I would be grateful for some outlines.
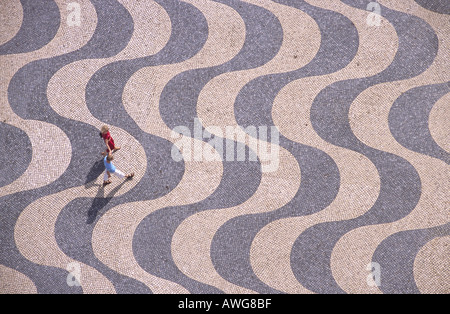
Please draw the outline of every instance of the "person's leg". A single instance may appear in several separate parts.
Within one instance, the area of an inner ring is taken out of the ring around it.
[[[115,170],[114,175],[120,178],[121,179],[125,178],[125,174],[118,169],[116,169],[116,172]]]
[[[108,172],[106,169],[104,173],[103,182],[104,184],[108,184],[112,182],[111,181],[110,182]]]
[[[125,175],[124,173],[117,169],[116,170],[114,174],[118,177],[122,179],[124,178],[131,179],[134,175],[134,173],[128,174],[130,175]]]

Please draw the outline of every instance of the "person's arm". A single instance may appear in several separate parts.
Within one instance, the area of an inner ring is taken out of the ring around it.
[[[109,141],[106,139],[104,140],[107,147],[109,153],[111,153],[111,150],[109,146]]]

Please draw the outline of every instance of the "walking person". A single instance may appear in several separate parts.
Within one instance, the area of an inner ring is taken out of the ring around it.
[[[120,147],[115,145],[114,139],[112,137],[109,130],[109,127],[105,125],[104,124],[101,128],[101,131],[100,135],[103,139],[106,145],[106,151],[101,153],[104,156],[106,156],[115,152],[120,149]]]
[[[112,154],[110,154],[106,156],[105,155],[104,160],[105,170],[103,184],[104,186],[111,183],[111,182],[110,178],[113,174],[122,179],[127,178],[125,179],[130,179],[134,177],[134,173],[133,173],[126,175],[122,172],[116,168],[112,162],[114,158]]]

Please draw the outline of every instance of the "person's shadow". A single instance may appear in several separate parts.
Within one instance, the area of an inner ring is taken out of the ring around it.
[[[111,200],[114,196],[120,189],[127,180],[125,180],[111,191],[105,197],[105,190],[103,184],[99,184],[95,183],[96,180],[101,174],[102,176],[105,169],[104,167],[103,160],[99,160],[92,166],[87,176],[85,183],[85,189],[89,189],[97,185],[98,189],[97,195],[94,198],[93,202],[87,213],[87,219],[86,224],[92,224],[96,219],[98,214]]]

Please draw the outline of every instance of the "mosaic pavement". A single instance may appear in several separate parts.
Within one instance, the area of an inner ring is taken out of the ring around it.
[[[450,2],[446,0],[326,0],[9,0],[0,2],[1,33],[0,38],[0,293],[450,293],[450,105]],[[102,186],[104,168],[100,153],[105,148],[98,131],[103,124],[111,126],[111,134],[122,149],[115,153],[114,162],[119,169],[136,174],[131,182],[113,178],[113,184]],[[277,152],[276,159],[267,159],[268,152]],[[263,132],[276,125],[278,133]],[[236,155],[242,151],[247,155],[242,161]],[[230,127],[235,133],[222,132]]]

